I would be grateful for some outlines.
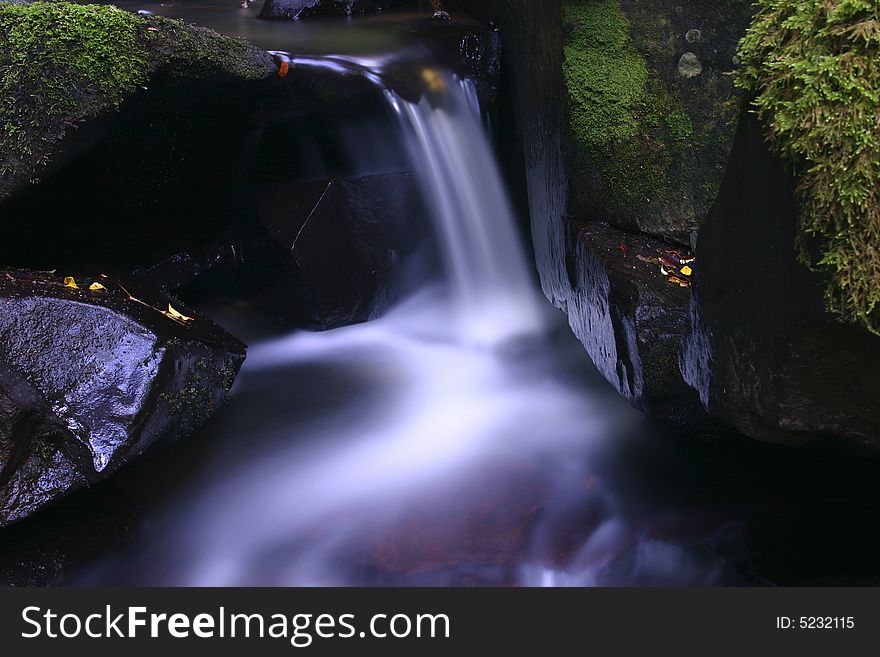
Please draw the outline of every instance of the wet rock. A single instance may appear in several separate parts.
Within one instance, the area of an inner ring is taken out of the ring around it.
[[[0,520],[0,527],[27,516],[57,498],[107,476],[157,442],[180,438],[199,427],[221,406],[244,358],[245,346],[203,317],[149,288],[102,276],[79,276],[67,281],[49,275],[15,270],[4,272],[0,285]]]
[[[880,449],[880,371],[880,338],[854,326],[840,324],[825,311],[822,280],[799,263],[794,239],[797,224],[796,183],[787,167],[770,154],[756,119],[750,114],[741,120],[731,161],[716,207],[700,233],[697,249],[697,269],[690,311],[692,330],[685,343],[681,365],[687,382],[697,391],[710,413],[755,438],[798,444],[822,434],[874,449]]]
[[[264,19],[277,19],[298,20],[305,10],[314,8],[321,4],[321,0],[267,0],[264,4],[262,9],[258,17]]]
[[[0,79],[0,93],[6,101],[0,121],[5,126],[0,138],[0,204],[32,190],[34,181],[53,174],[82,142],[80,128],[97,120],[112,118],[122,103],[137,99],[143,90],[154,86],[162,78],[173,78],[176,82],[219,81],[235,85],[264,80],[277,72],[271,56],[239,38],[227,37],[211,30],[159,16],[119,12],[114,6],[100,5],[87,8],[75,3],[36,2],[13,6],[3,1],[0,6],[3,17],[0,34],[4,46],[3,67],[16,61],[17,77]],[[127,67],[124,79],[107,58],[104,44],[112,44]],[[75,50],[87,60],[106,62],[101,66],[70,66],[70,51]],[[32,24],[34,29],[13,37],[13,25]],[[118,38],[120,33],[131,34],[131,40]]]
[[[111,554],[135,531],[137,515],[131,499],[111,479],[81,490],[51,505],[40,512],[0,531],[0,587],[19,586],[35,587],[64,584],[64,578],[93,561],[97,555]]]
[[[267,19],[274,19],[297,20],[317,15],[339,15],[346,16],[357,14],[379,12],[405,3],[405,0],[266,0],[258,18]]]
[[[305,182],[282,182],[266,187],[260,194],[260,218],[277,249],[275,283],[260,292],[258,302],[285,320],[325,329],[370,319],[386,309],[391,284],[405,254],[414,248],[420,237],[420,205],[415,179],[410,173],[369,176],[354,180],[334,179]]]
[[[652,415],[693,427],[710,425],[696,395],[685,383],[678,365],[681,340],[688,327],[689,290],[669,283],[658,267],[639,260],[638,255],[657,257],[657,249],[671,246],[646,237],[625,233],[606,224],[570,224],[565,262],[558,263],[569,277],[570,287],[561,305],[567,313],[570,325],[600,371],[634,406]]]

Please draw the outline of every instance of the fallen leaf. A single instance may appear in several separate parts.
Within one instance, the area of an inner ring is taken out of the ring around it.
[[[684,265],[686,266],[681,267],[680,272],[682,275],[687,276],[691,276],[693,272],[692,268],[690,266]]]
[[[617,245],[617,250],[618,250],[625,256],[628,254],[629,248],[625,242],[620,242],[618,246]]]
[[[678,265],[688,264],[694,260],[694,256],[686,256],[676,250],[666,249],[661,249],[657,248],[657,253],[665,256],[670,259]]]
[[[64,278],[63,283],[64,287],[66,287],[74,289],[78,289],[78,286],[74,278],[70,276]]]
[[[185,325],[186,323],[194,321],[195,318],[186,316],[179,312],[170,305],[172,304],[168,304],[168,309],[163,313],[171,319]]]
[[[444,79],[438,70],[430,67],[422,68],[421,75],[422,79],[429,91],[434,93],[446,91],[446,84]]]
[[[99,291],[106,290],[105,286],[99,283],[92,283],[89,287],[90,292],[91,291]]]
[[[637,255],[637,259],[645,263],[653,265],[658,265],[660,261],[656,258],[646,257],[641,254]]]
[[[678,268],[678,263],[672,257],[664,255],[660,255],[658,258],[661,267],[664,267],[669,270],[674,270]]]
[[[277,71],[277,75],[282,78],[286,77],[289,71],[289,65],[287,61],[281,61],[278,67]]]

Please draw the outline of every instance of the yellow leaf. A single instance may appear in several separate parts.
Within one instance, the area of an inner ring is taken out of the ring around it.
[[[172,304],[168,304],[168,309],[164,314],[169,317],[169,318],[182,324],[186,324],[188,322],[194,321],[195,318],[186,316],[179,312],[170,305]]]
[[[99,283],[92,283],[89,287],[90,292],[91,291],[99,291],[106,290],[105,286]]]
[[[78,285],[73,277],[68,276],[64,278],[63,283],[64,287],[66,287],[74,289],[78,289]]]
[[[685,276],[691,276],[693,272],[692,268],[688,266],[683,266],[680,270],[681,274]]]
[[[437,69],[427,67],[422,69],[421,74],[422,80],[426,85],[428,90],[435,93],[445,91],[446,87],[445,81]]]

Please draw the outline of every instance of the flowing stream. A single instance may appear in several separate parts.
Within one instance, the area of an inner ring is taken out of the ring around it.
[[[216,318],[252,345],[228,407],[201,434],[202,451],[182,483],[152,507],[137,544],[86,569],[75,581],[92,584],[270,585],[457,584],[584,585],[611,584],[714,584],[731,577],[727,563],[718,554],[718,518],[703,526],[627,493],[606,456],[610,446],[644,431],[640,416],[610,390],[537,290],[497,164],[483,128],[475,95],[469,85],[440,72],[432,92],[415,104],[384,91],[398,128],[391,149],[404,149],[415,165],[440,257],[439,274],[409,287],[395,307],[376,321],[325,332],[271,333],[241,308],[219,308]],[[155,475],[149,464],[140,470],[141,489],[152,489]],[[364,64],[339,58],[309,65]]]

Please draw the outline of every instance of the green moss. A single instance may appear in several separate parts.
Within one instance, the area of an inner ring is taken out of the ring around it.
[[[569,34],[565,47],[565,77],[570,105],[570,131],[575,153],[570,163],[576,172],[596,168],[600,171],[603,200],[617,210],[632,210],[667,194],[669,187],[667,173],[670,161],[670,148],[684,148],[693,133],[693,126],[687,114],[677,107],[661,82],[650,74],[645,60],[631,42],[629,25],[616,0],[566,0],[563,5],[563,13]]]
[[[829,279],[826,296],[829,308],[846,320],[859,323],[880,334],[880,122],[880,4],[875,0],[758,0],[759,11],[738,51],[743,64],[737,75],[737,83],[754,94],[753,106],[761,116],[774,148],[800,166],[800,252],[804,261],[828,273]],[[819,240],[819,256],[811,255],[812,240]]]
[[[665,118],[666,124],[670,137],[675,144],[679,145],[687,143],[693,137],[694,131],[693,123],[689,116],[684,112],[676,109],[670,112]]]
[[[0,198],[21,180],[34,180],[54,154],[55,147],[71,128],[85,119],[116,108],[129,95],[144,85],[153,73],[161,69],[183,76],[227,75],[243,79],[257,79],[271,74],[274,69],[270,55],[256,50],[243,41],[161,17],[142,17],[110,6],[41,2],[18,4],[0,2],[0,119]]]
[[[160,399],[167,403],[170,412],[179,422],[200,424],[206,421],[214,410],[209,379],[207,383],[203,377],[210,374],[209,365],[204,361],[198,361],[189,379],[187,386],[175,392],[169,393],[163,393],[159,395]]]

